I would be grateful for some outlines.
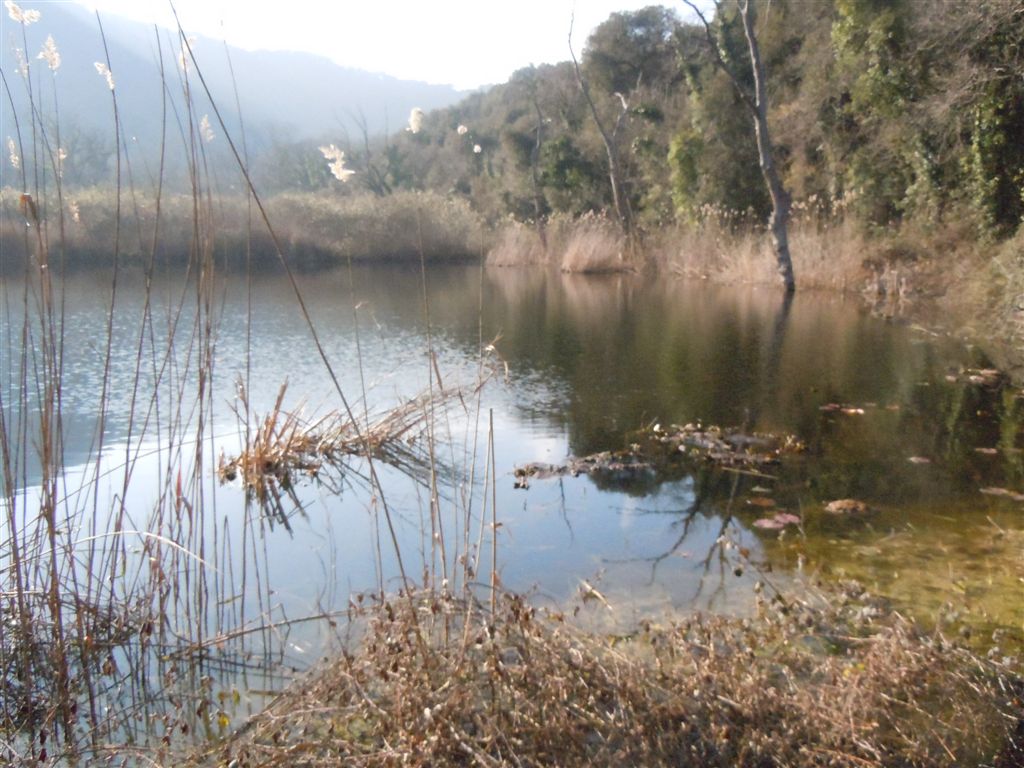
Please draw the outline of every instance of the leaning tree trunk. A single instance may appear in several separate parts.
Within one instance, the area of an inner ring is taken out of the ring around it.
[[[760,168],[769,191],[773,208],[769,223],[769,227],[779,270],[787,293],[795,290],[795,281],[788,240],[788,226],[790,211],[790,197],[779,177],[773,158],[773,146],[770,138],[767,114],[766,76],[750,14],[749,0],[743,0],[740,8],[742,21],[750,52],[755,88],[753,112]]]
[[[614,206],[618,222],[629,243],[632,243],[633,229],[632,212],[622,178],[618,147],[619,133],[629,112],[628,102],[622,94],[616,93],[621,103],[621,110],[618,116],[613,130],[609,133],[600,117],[572,46],[572,23],[570,23],[569,40],[569,49],[578,85],[585,98],[595,125],[605,147],[608,163],[608,170]]]

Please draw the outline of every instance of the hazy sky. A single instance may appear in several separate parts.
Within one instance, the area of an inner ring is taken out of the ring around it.
[[[230,44],[249,49],[288,49],[322,54],[340,64],[405,78],[469,88],[505,81],[514,70],[530,64],[551,63],[568,59],[567,37],[571,18],[575,10],[574,45],[578,53],[590,31],[613,11],[638,9],[657,0],[496,0],[328,0],[297,2],[258,0],[174,0],[185,32],[227,39]],[[75,0],[94,9],[145,21],[170,24],[169,0]]]

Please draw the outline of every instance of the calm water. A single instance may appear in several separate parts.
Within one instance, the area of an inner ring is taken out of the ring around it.
[[[979,491],[992,486],[1024,491],[1020,430],[1024,410],[1016,388],[973,384],[963,371],[985,365],[978,351],[864,313],[855,301],[831,295],[801,294],[787,307],[774,291],[719,288],[665,278],[563,276],[541,272],[448,267],[429,270],[425,289],[419,270],[376,268],[299,277],[301,292],[345,393],[358,411],[385,409],[427,388],[430,346],[445,384],[473,384],[482,344],[492,343],[509,371],[483,388],[476,462],[471,457],[476,411],[455,408],[443,424],[441,459],[456,470],[439,478],[441,511],[452,539],[460,538],[458,502],[474,462],[481,485],[487,414],[493,411],[501,581],[508,588],[532,592],[542,605],[572,606],[584,579],[605,593],[614,611],[587,607],[592,621],[618,624],[676,609],[748,610],[756,580],[785,587],[800,578],[851,577],[925,615],[1021,632],[1024,616],[1024,504]],[[357,466],[334,484],[301,482],[289,527],[264,525],[243,541],[244,495],[238,485],[219,486],[212,477],[215,455],[238,450],[237,381],[246,381],[253,410],[265,413],[287,381],[284,405],[312,417],[341,407],[288,282],[278,274],[253,277],[251,321],[244,277],[220,287],[208,315],[214,373],[205,415],[215,435],[203,448],[201,473],[208,519],[202,552],[217,570],[221,629],[260,611],[293,617],[345,608],[352,592],[397,585],[395,560],[386,544],[378,576],[375,504]],[[173,381],[195,378],[195,300],[178,317],[171,308],[190,289],[171,279],[158,280],[150,322],[139,335],[144,303],[141,278],[124,279],[115,302],[109,415],[105,424],[103,470],[135,461],[131,485],[100,479],[100,496],[123,497],[136,530],[149,528],[171,460],[160,421],[172,418]],[[652,423],[698,422],[797,435],[808,449],[764,479],[697,465],[630,479],[561,478],[533,481],[528,491],[513,488],[514,467],[625,447],[632,431]],[[92,476],[110,292],[106,279],[80,276],[63,285],[66,317],[64,414],[69,488]],[[429,492],[423,485],[382,466],[385,495],[415,579],[422,573]],[[18,359],[22,286],[9,280],[4,289],[2,385],[9,422],[19,400]],[[762,497],[803,518],[802,530],[762,531],[752,525],[766,510],[749,502]],[[300,666],[318,650],[324,638],[308,627],[287,635],[287,656]],[[876,510],[862,519],[835,518],[822,512],[824,502],[858,498]],[[261,587],[242,582],[242,552],[259,553]],[[20,478],[26,487],[38,481],[38,467],[28,455]],[[144,360],[141,386],[133,386],[140,348]],[[158,358],[170,337],[176,349],[167,363]],[[851,413],[821,409],[831,403],[852,407]],[[135,425],[127,433],[134,398]]]

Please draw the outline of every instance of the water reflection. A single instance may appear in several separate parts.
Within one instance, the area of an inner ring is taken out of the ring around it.
[[[985,362],[958,345],[866,316],[853,302],[831,294],[802,294],[788,301],[772,290],[736,289],[633,276],[583,277],[529,270],[431,269],[425,279],[417,268],[389,267],[298,276],[299,286],[346,394],[359,409],[384,407],[423,390],[430,379],[427,333],[446,381],[473,381],[481,346],[492,342],[509,367],[509,381],[485,389],[481,406],[495,414],[503,584],[561,602],[575,594],[580,580],[600,574],[605,593],[637,611],[660,607],[723,607],[745,598],[765,567],[796,563],[795,555],[774,563],[777,536],[750,529],[757,511],[746,504],[754,484],[768,484],[778,507],[804,516],[809,555],[830,558],[829,539],[861,537],[863,530],[820,516],[822,501],[853,496],[884,510],[887,527],[899,527],[903,507],[925,510],[913,523],[931,529],[927,514],[955,516],[1009,502],[980,497],[979,486],[1021,487],[1021,400],[1009,385],[977,386],[959,372]],[[255,410],[266,411],[287,379],[286,409],[304,408],[309,415],[340,407],[289,285],[279,274],[253,275],[251,305],[245,279],[227,279],[220,288],[210,417],[217,434],[214,450],[237,448],[239,438],[233,406],[238,378],[243,378]],[[535,483],[528,492],[512,489],[513,466],[624,447],[635,429],[654,423],[697,422],[796,434],[809,450],[767,480],[706,467],[678,465],[641,478],[569,478]],[[393,580],[394,559],[385,557],[383,576],[373,572],[377,541],[365,484],[339,495],[312,483],[300,488],[301,512],[292,519],[293,536],[276,530],[266,543],[277,598],[300,610],[330,602],[343,605],[350,592]],[[106,319],[96,281],[78,275],[63,286],[67,317],[65,424],[69,426],[64,456],[69,467],[89,462],[95,443],[95,411]],[[115,307],[111,405],[105,443],[125,442],[143,310],[142,279],[128,277]],[[165,276],[153,295],[159,299],[142,337],[143,390],[159,378],[158,352],[180,334],[169,364],[188,377],[187,339],[195,324],[195,308],[186,300],[176,327],[171,320],[187,285]],[[414,551],[423,550],[423,487],[389,472],[388,499],[404,520],[400,541]],[[212,490],[221,518],[244,516],[242,494],[234,487]],[[4,406],[19,402],[15,357],[4,355]],[[156,460],[135,470],[138,483],[166,469]],[[134,417],[163,418],[160,406],[143,401]],[[156,451],[158,425],[137,440]],[[852,405],[863,414],[821,409],[830,404]],[[20,289],[10,280],[4,287],[9,307]],[[450,432],[468,436],[469,424],[454,424]],[[30,464],[23,477],[30,484],[39,478]],[[130,496],[140,509],[154,501]],[[8,324],[2,338],[18,338]]]

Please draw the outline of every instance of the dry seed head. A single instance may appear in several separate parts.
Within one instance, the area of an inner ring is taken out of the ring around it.
[[[189,72],[189,53],[198,40],[194,36],[190,36],[185,38],[180,48],[179,53],[178,61],[180,69],[185,72]]]
[[[78,203],[72,200],[68,202],[68,208],[70,216],[73,222],[80,223],[80,209]]]
[[[208,143],[212,142],[215,138],[215,134],[212,129],[208,116],[209,115],[204,114],[201,119],[199,129],[204,141]]]
[[[457,127],[457,131],[458,135],[464,135],[469,132],[468,131],[468,127],[462,124],[461,124]]]
[[[407,130],[412,133],[415,134],[419,133],[422,128],[424,113],[421,108],[416,107],[411,110]]]
[[[9,159],[11,164],[14,169],[20,169],[21,166],[20,157],[17,151],[17,147],[12,137],[8,137],[7,144],[9,155]]]
[[[345,153],[333,144],[319,147],[321,153],[328,162],[329,168],[333,176],[341,182],[347,182],[350,177],[355,174],[355,171],[345,168]]]
[[[5,0],[5,6],[7,7],[10,18],[15,21],[27,25],[40,21],[41,15],[38,10],[23,10],[12,0]]]
[[[23,78],[27,78],[29,69],[28,62],[25,57],[24,51],[20,48],[15,48],[14,52],[18,65],[15,71]]]
[[[60,67],[61,61],[61,57],[52,35],[49,35],[43,45],[42,49],[37,58],[46,61],[48,67],[54,72]]]
[[[107,65],[102,62],[94,62],[94,66],[98,74],[104,77],[110,90],[113,91],[115,87],[112,73]]]
[[[473,148],[473,152],[476,154],[480,154],[482,151],[482,146],[478,144],[474,144]]]

